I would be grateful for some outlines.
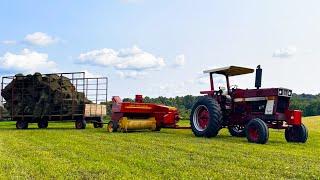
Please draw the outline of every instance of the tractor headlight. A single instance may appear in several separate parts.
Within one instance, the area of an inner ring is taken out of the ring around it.
[[[289,90],[288,95],[288,96],[292,96],[292,90]]]
[[[283,90],[281,89],[279,89],[279,95],[283,95]]]

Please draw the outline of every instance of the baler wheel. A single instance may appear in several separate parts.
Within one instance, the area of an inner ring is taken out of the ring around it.
[[[107,128],[108,132],[116,132],[117,130],[117,128],[114,122],[113,121],[109,121]]]
[[[85,129],[86,127],[86,121],[82,119],[78,119],[77,121],[76,119],[75,125],[76,129]]]
[[[39,128],[43,129],[48,127],[48,121],[43,119],[42,119],[40,120],[39,120],[38,124],[38,128]]]
[[[217,136],[218,133],[221,128],[222,119],[222,115],[221,111],[220,106],[216,100],[212,98],[205,96],[201,96],[203,97],[199,97],[195,104],[193,105],[190,117],[190,122],[191,128],[195,136],[200,137],[213,137]]]
[[[246,134],[248,141],[254,143],[263,144],[267,143],[269,137],[269,133],[268,128],[266,124],[263,120],[257,118],[250,121],[249,122],[246,127]]]
[[[28,122],[24,120],[17,120],[16,124],[16,128],[19,129],[27,129],[28,127]]]
[[[154,131],[160,131],[161,130],[161,126],[156,126],[156,127]]]
[[[232,135],[230,136],[240,137],[244,137],[246,136],[245,131],[245,126],[239,125],[233,125],[235,126],[230,126],[228,127],[229,133]]]
[[[308,137],[308,131],[305,125],[303,124],[299,125],[301,126],[295,126],[289,127],[286,129],[285,130],[285,138],[287,141],[288,142],[296,142],[305,143],[307,141]]]

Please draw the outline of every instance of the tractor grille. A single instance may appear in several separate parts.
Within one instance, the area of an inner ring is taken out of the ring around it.
[[[255,101],[249,102],[249,103],[251,107],[251,111],[254,112],[259,112],[264,113],[265,111],[267,101],[266,100],[263,100],[259,101]]]
[[[280,113],[284,113],[285,111],[286,110],[287,110],[289,106],[289,102],[290,98],[288,97],[280,96],[278,97],[277,108],[277,112]]]

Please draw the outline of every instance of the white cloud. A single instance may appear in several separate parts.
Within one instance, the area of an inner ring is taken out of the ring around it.
[[[149,70],[157,70],[165,66],[164,59],[160,57],[156,57],[156,56],[150,53],[141,50],[138,46],[134,46],[131,48],[116,50],[106,48],[98,50],[95,50],[80,54],[78,59],[80,63],[95,65],[100,66],[111,66],[117,69],[122,70],[140,71]]]
[[[2,44],[9,45],[15,45],[17,42],[14,40],[5,40],[1,42]]]
[[[132,71],[128,70],[130,71],[117,71],[117,74],[121,77],[119,78],[126,79],[138,79],[143,77],[148,73],[136,71]]]
[[[27,42],[34,45],[42,46],[46,46],[57,42],[58,40],[57,38],[50,36],[45,33],[41,32],[34,32],[34,33],[26,35],[24,39]]]
[[[176,56],[173,66],[176,67],[181,67],[185,65],[185,57],[182,53],[181,55]]]
[[[1,58],[0,56],[0,69],[16,72],[31,73],[38,71],[42,72],[41,71],[45,72],[52,71],[50,72],[56,71],[56,63],[53,61],[48,60],[48,55],[44,53],[38,53],[38,52],[27,49],[23,49],[20,54],[16,54],[9,52],[5,53]]]
[[[85,77],[88,78],[93,78],[102,77],[96,74],[91,72],[92,71],[87,70],[83,70],[80,72],[84,72],[85,73]]]
[[[283,48],[275,50],[273,54],[273,57],[282,58],[287,58],[291,57],[297,53],[297,48],[293,46],[291,46],[289,47]]]
[[[105,48],[100,50],[95,50],[80,54],[78,60],[79,58],[80,63],[87,64],[97,65],[108,66],[118,63],[118,52],[114,51],[116,50],[110,49]]]

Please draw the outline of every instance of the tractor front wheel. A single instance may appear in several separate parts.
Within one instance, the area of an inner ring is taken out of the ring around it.
[[[266,124],[263,120],[257,118],[250,121],[249,122],[246,127],[246,136],[249,142],[261,144],[263,144],[267,143],[269,137],[269,133],[268,128]]]
[[[76,119],[75,125],[76,129],[85,129],[86,127],[86,121],[82,119],[78,119],[77,121]]]
[[[287,141],[288,142],[296,142],[305,143],[307,141],[308,137],[308,131],[304,124],[299,125],[301,126],[292,126],[285,129],[285,138]]]
[[[18,120],[16,123],[16,128],[19,129],[27,129],[28,127],[28,122],[24,120]]]
[[[193,132],[195,136],[200,137],[213,137],[217,136],[218,133],[221,128],[222,120],[222,115],[221,111],[220,106],[216,100],[212,98],[207,96],[202,96],[204,97],[199,97],[193,106],[192,109],[190,117],[190,124]]]
[[[245,131],[245,126],[241,125],[236,125],[232,126],[230,126],[228,127],[229,133],[232,135],[230,136],[240,137],[244,137],[246,136]]]

